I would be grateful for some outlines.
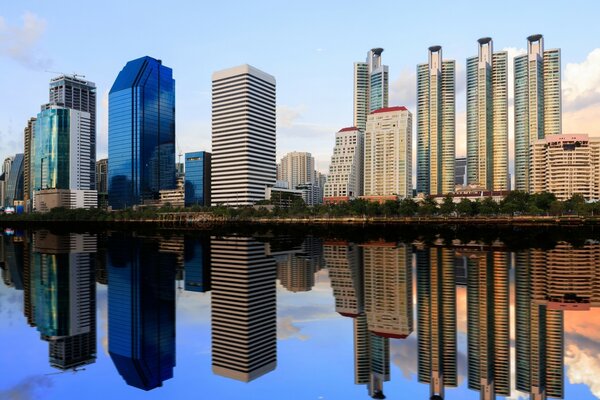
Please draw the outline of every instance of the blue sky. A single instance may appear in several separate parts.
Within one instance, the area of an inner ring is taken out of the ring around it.
[[[0,159],[22,150],[22,131],[28,118],[36,114],[47,99],[48,80],[55,75],[44,70],[83,74],[98,86],[98,159],[107,155],[107,93],[118,73],[128,60],[147,55],[162,59],[165,65],[173,68],[176,85],[178,147],[183,151],[210,150],[210,79],[213,71],[248,62],[277,78],[278,126],[278,156],[293,150],[313,152],[319,170],[326,172],[336,130],[352,124],[352,62],[363,61],[370,47],[384,47],[383,60],[390,68],[390,104],[405,105],[415,114],[415,65],[427,60],[427,46],[442,44],[445,58],[457,60],[457,154],[464,154],[465,58],[476,53],[476,39],[483,36],[493,36],[495,49],[510,49],[512,55],[525,48],[525,38],[532,33],[543,33],[547,48],[561,48],[563,67],[563,132],[600,134],[595,116],[600,112],[600,27],[597,20],[600,3],[588,1],[528,1],[480,2],[476,8],[473,1],[442,1],[412,2],[380,1],[375,4],[355,1],[305,1],[301,2],[257,1],[250,2],[130,1],[105,0],[101,2],[25,0],[3,2],[0,13]]]

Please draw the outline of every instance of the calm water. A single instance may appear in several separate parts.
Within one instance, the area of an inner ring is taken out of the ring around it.
[[[0,349],[0,399],[119,399],[123,398],[272,399],[430,399],[433,394],[448,399],[536,398],[593,399],[600,395],[600,308],[600,257],[600,241],[581,236],[569,241],[570,235],[510,233],[506,238],[448,237],[388,232],[309,235],[264,231],[255,234],[229,232],[165,233],[96,231],[69,233],[46,230],[26,231],[6,229],[0,240]]]

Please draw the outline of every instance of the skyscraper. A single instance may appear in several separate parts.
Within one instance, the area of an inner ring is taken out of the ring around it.
[[[417,306],[418,356],[418,381],[430,384],[430,395],[444,397],[445,387],[456,387],[458,382],[457,370],[456,297],[454,260],[453,251],[449,249],[432,247],[417,250]]]
[[[239,237],[211,238],[211,272],[212,292],[211,303],[212,347],[212,369],[215,374],[246,382],[251,381],[275,369],[277,360],[276,283],[276,267],[274,258],[266,255],[264,243],[258,242],[251,238]]]
[[[390,107],[379,109],[370,113],[367,119],[364,146],[364,196],[399,196],[404,198],[412,197],[412,114],[404,107]]]
[[[478,55],[467,59],[467,143],[468,183],[482,187],[488,190],[508,190],[508,55],[506,51],[494,52],[492,38],[486,37],[478,40]]]
[[[189,206],[196,205],[206,207],[211,206],[211,153],[204,151],[185,153],[185,206]]]
[[[10,165],[8,176],[5,185],[5,206],[13,207],[17,203],[23,200],[23,190],[24,170],[23,172],[24,156],[23,152],[15,155]]]
[[[32,160],[31,164],[32,188],[35,192],[47,189],[96,190],[92,177],[95,176],[95,159],[91,154],[92,142],[91,113],[49,104],[39,113],[35,124],[36,130],[33,142]],[[92,157],[94,161],[90,163]]]
[[[211,180],[212,192],[212,205],[251,205],[265,198],[266,187],[275,185],[276,178],[276,83],[274,77],[246,64],[213,73],[212,80],[212,165]]]
[[[364,133],[358,128],[352,127],[342,129],[336,133],[336,140],[329,168],[329,174],[326,180],[324,190],[324,200],[327,202],[342,201],[353,199],[363,194],[363,170],[364,148]]]
[[[108,181],[109,203],[114,209],[120,209],[143,203],[146,200],[155,200],[159,198],[159,190],[174,189],[176,185],[175,168],[175,82],[172,76],[172,69],[163,65],[162,61],[146,56],[127,63],[116,79],[109,93],[109,125],[108,152],[109,156]]]
[[[454,191],[455,157],[455,60],[442,61],[442,46],[430,46],[429,51],[429,58],[428,63],[417,65],[417,193],[423,193],[427,195],[446,194]]]
[[[1,174],[0,175],[0,207],[3,207],[7,205],[6,201],[8,180],[10,176],[10,172],[14,158],[10,156],[3,161]]]
[[[29,119],[27,125],[24,130],[24,195],[23,195],[26,208],[29,212],[31,206],[30,201],[32,197],[31,172],[31,159],[33,147],[33,138],[35,130],[36,118],[34,117]]]
[[[108,271],[109,280],[108,291],[108,351],[117,370],[128,385],[144,390],[151,390],[161,386],[165,380],[172,378],[175,364],[175,274],[176,255],[172,253],[160,252],[156,245],[156,241],[122,234],[112,234],[107,241],[109,266]]]
[[[94,259],[92,254],[96,252],[96,236],[89,234],[78,234],[56,235],[44,230],[39,230],[34,232],[32,261],[33,278],[31,284],[35,300],[35,322],[42,338],[49,342],[49,357],[51,366],[63,370],[75,368],[96,362],[96,295],[94,273]]]
[[[354,126],[359,128],[364,132],[366,128],[367,118],[369,113],[380,108],[388,107],[389,85],[388,66],[382,64],[381,55],[384,49],[380,48],[375,48],[368,51],[366,62],[358,62],[354,63]]]
[[[561,92],[561,60],[560,49],[545,50],[543,36],[538,34],[527,37],[527,54],[514,58],[514,82],[515,166],[515,189],[528,192],[532,190],[530,176],[531,172],[530,147],[537,139],[543,139],[546,135],[562,133],[561,116],[562,111]]]
[[[307,152],[298,152],[294,151],[286,154],[281,160],[280,165],[281,177],[278,179],[288,182],[288,188],[292,189],[296,189],[297,186],[301,184],[314,183],[315,173],[315,161],[311,154]]]
[[[510,396],[510,340],[509,317],[509,275],[507,253],[502,251],[492,252],[467,252],[468,274],[467,293],[468,351],[468,385],[470,389],[481,391],[481,399],[495,399],[497,395]]]

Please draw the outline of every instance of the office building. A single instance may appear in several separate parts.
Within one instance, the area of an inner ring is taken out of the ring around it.
[[[96,189],[98,196],[98,207],[105,210],[108,206],[108,159],[107,158],[96,161]]]
[[[354,126],[359,128],[364,132],[366,128],[367,118],[368,114],[373,111],[382,108],[388,107],[389,85],[389,77],[388,66],[382,64],[382,60],[381,55],[384,49],[380,48],[374,48],[368,52],[366,62],[358,62],[354,64]]]
[[[33,275],[30,285],[35,301],[35,323],[42,339],[49,343],[49,360],[52,367],[64,370],[73,369],[96,362],[96,291],[94,275],[94,256],[97,240],[95,235],[87,234],[78,234],[56,235],[44,230],[36,230],[33,235],[32,271]]]
[[[212,348],[212,372],[218,375],[245,382],[249,382],[275,369],[277,360],[276,281],[276,264],[274,259],[266,254],[265,244],[256,241],[251,238],[237,237],[211,238],[211,281],[212,285],[211,304]]]
[[[185,207],[195,205],[206,207],[211,206],[211,153],[203,151],[195,152],[185,153]]]
[[[432,399],[437,395],[444,399],[445,387],[456,387],[458,382],[457,366],[456,295],[454,260],[453,250],[439,247],[419,248],[416,253],[417,271],[417,321],[418,343],[418,378],[419,382],[430,384],[430,395]]]
[[[456,158],[455,163],[455,186],[466,186],[467,182],[467,157],[459,157],[461,158]]]
[[[301,196],[306,205],[311,206],[317,205],[323,203],[323,187],[318,185],[317,183],[307,183],[303,184],[296,185],[296,190],[299,190],[301,192]]]
[[[267,187],[276,184],[276,84],[274,77],[248,65],[244,65],[216,72],[212,76],[212,160],[211,183],[211,205],[223,205],[238,206],[251,205],[265,198]]]
[[[336,133],[335,144],[329,167],[329,172],[324,187],[324,202],[346,201],[361,196],[363,192],[363,170],[364,148],[364,132],[354,126],[342,129]]]
[[[9,156],[4,161],[2,165],[2,170],[0,176],[0,207],[3,207],[7,205],[6,201],[8,180],[9,180],[11,167],[15,157]]]
[[[35,130],[36,118],[34,117],[29,119],[27,125],[24,130],[24,164],[23,168],[24,178],[24,191],[23,195],[26,208],[27,212],[31,210],[32,189],[31,180],[31,158],[32,154],[33,138]]]
[[[109,205],[114,209],[121,209],[159,199],[159,190],[174,189],[176,185],[175,160],[175,82],[171,69],[163,65],[162,61],[146,56],[127,63],[116,79],[109,93],[109,117],[108,152],[109,159],[108,178]]]
[[[281,160],[279,164],[280,168],[280,176],[277,180],[282,180],[288,182],[289,188],[296,189],[298,185],[310,183],[314,183],[315,173],[315,161],[311,154],[307,152],[298,152],[294,151],[286,154]]]
[[[109,283],[108,288],[108,352],[117,370],[128,385],[147,391],[162,386],[163,382],[173,377],[173,370],[175,366],[175,277],[176,254],[160,251],[155,240],[138,237],[132,237],[127,234],[113,233],[107,238]]]
[[[90,164],[84,168],[90,172],[90,185],[92,190],[95,190],[96,180],[95,174],[96,150],[96,110],[97,96],[95,83],[81,79],[76,75],[61,75],[51,80],[49,87],[49,104],[61,106],[66,108],[83,112],[89,113],[89,156],[83,159]]]
[[[478,56],[467,58],[467,149],[468,171],[468,184],[491,190],[508,190],[508,55],[507,51],[493,52],[493,42],[490,37],[478,39]]]
[[[24,153],[20,153],[15,155],[10,164],[8,178],[6,178],[5,188],[5,206],[10,207],[21,205],[24,197],[23,183],[24,181]]]
[[[537,140],[543,139],[548,135],[562,134],[561,115],[562,111],[561,92],[561,60],[560,49],[545,50],[543,35],[532,35],[527,38],[527,54],[515,57],[514,62],[514,95],[515,185],[514,189],[528,192],[532,191],[531,172],[530,146]]]
[[[581,194],[587,201],[595,201],[600,200],[600,137],[590,137],[585,134],[562,134],[560,135],[547,135],[542,139],[537,139],[532,142],[530,154],[530,189],[531,193],[551,192],[561,201],[567,200],[575,194]]]
[[[412,114],[404,107],[390,107],[379,109],[370,113],[367,119],[367,124],[364,142],[364,196],[368,198],[376,197],[397,196],[404,198],[412,197]]]
[[[481,393],[481,398],[493,400],[498,395],[510,397],[510,340],[509,317],[509,269],[507,253],[502,251],[465,251],[468,266],[467,297],[468,387]]]
[[[446,194],[454,191],[455,160],[455,60],[443,60],[441,46],[431,46],[429,50],[429,56],[428,63],[417,65],[417,192],[427,195]]]

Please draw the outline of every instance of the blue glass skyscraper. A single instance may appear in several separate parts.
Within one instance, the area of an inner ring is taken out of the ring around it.
[[[172,76],[172,69],[162,65],[162,61],[147,56],[128,62],[119,74],[109,93],[109,157],[108,180],[109,204],[115,209],[122,209],[149,200],[158,198],[160,189],[174,189],[176,185],[175,146],[175,82]]]
[[[211,153],[202,151],[198,152],[185,153],[185,206],[199,205],[200,206],[210,206],[211,202],[210,178],[211,176]]]
[[[175,275],[176,254],[160,252],[155,241],[118,234],[113,234],[108,239],[108,311],[109,353],[119,373],[128,385],[144,390],[151,390],[161,386],[164,381],[173,377],[173,369],[175,365]]]

